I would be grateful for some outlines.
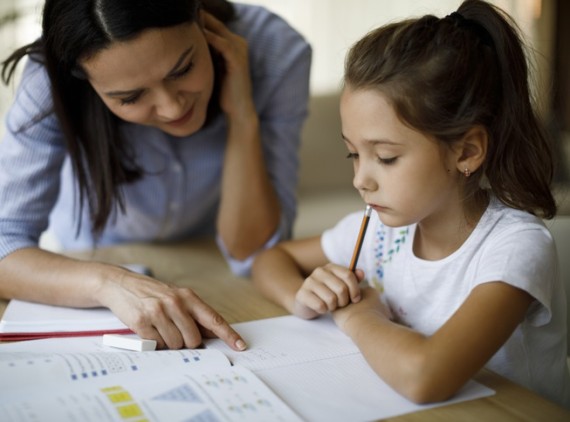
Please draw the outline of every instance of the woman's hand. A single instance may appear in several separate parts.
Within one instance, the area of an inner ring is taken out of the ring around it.
[[[361,297],[359,282],[364,276],[364,273],[358,269],[356,274],[345,267],[329,263],[322,267],[317,268],[313,272],[303,283],[301,287],[296,294],[293,309],[293,313],[302,318],[311,319],[323,314],[346,306],[351,303],[359,302]]]
[[[367,317],[370,315],[391,320],[393,316],[390,309],[381,301],[378,291],[371,287],[366,287],[361,290],[361,300],[349,306],[342,308],[335,309],[332,315],[335,322],[342,331],[346,333],[348,328],[348,320],[355,320],[360,317]]]
[[[191,348],[197,348],[202,342],[202,337],[218,337],[228,344],[233,350],[243,350],[246,346],[244,341],[216,311],[200,299],[192,289],[168,285],[146,276],[121,269],[111,272],[111,278],[107,279],[100,291],[100,301],[111,309],[115,315],[142,338],[156,340],[159,348],[179,349],[184,347]]]
[[[221,54],[225,64],[225,73],[221,88],[220,101],[220,106],[224,113],[231,118],[234,117],[237,119],[247,118],[251,113],[255,113],[255,108],[253,103],[251,81],[249,68],[248,47],[247,41],[242,37],[237,35],[229,30],[223,23],[207,12],[202,11],[202,16],[204,24],[204,31],[208,44]]]

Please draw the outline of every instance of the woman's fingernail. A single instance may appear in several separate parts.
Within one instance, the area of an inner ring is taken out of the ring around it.
[[[353,300],[354,303],[356,303],[360,301],[361,300],[361,296],[359,295],[360,296],[356,296]]]
[[[235,344],[238,350],[242,351],[246,349],[247,347],[246,343],[241,339],[238,339]]]

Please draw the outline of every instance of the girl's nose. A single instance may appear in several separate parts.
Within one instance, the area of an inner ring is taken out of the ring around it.
[[[374,179],[374,174],[370,168],[370,167],[360,162],[355,165],[354,171],[353,186],[359,191],[374,191],[378,189],[378,185],[375,178]]]

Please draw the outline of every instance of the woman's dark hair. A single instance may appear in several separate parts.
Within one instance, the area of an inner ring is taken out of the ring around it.
[[[430,15],[384,26],[369,33],[352,47],[345,62],[345,83],[354,89],[375,89],[387,97],[404,123],[447,144],[451,144],[467,133],[474,125],[481,125],[487,129],[489,139],[487,156],[482,166],[467,181],[467,195],[473,195],[479,188],[483,176],[493,192],[504,204],[547,218],[552,218],[556,213],[556,204],[550,189],[554,171],[552,151],[544,129],[536,113],[529,87],[529,73],[523,44],[516,25],[508,15],[496,7],[479,0],[465,0],[457,11],[442,19]]]
[[[142,176],[143,170],[135,163],[133,154],[119,132],[120,119],[109,110],[91,86],[79,65],[80,60],[91,56],[116,41],[125,41],[134,38],[143,31],[153,28],[163,28],[196,21],[201,7],[226,23],[235,17],[232,3],[222,0],[46,0],[43,12],[41,39],[18,49],[2,62],[2,79],[7,85],[12,78],[18,62],[27,55],[45,65],[50,80],[55,114],[59,121],[77,180],[80,194],[79,201],[80,210],[86,197],[88,202],[93,233],[97,234],[102,231],[114,207],[125,208],[119,185],[134,181]],[[218,105],[214,94],[210,103]],[[44,116],[37,116],[38,121]]]

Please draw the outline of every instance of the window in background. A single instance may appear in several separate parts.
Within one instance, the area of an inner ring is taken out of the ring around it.
[[[41,9],[43,4],[43,0],[2,0],[0,3],[0,60],[6,58],[12,51],[21,46],[30,42],[39,37],[41,32],[40,21]],[[17,83],[13,83],[7,87],[2,83],[0,87],[0,115],[1,119],[0,132],[0,141],[4,131],[4,117],[14,94]],[[21,71],[20,65],[17,72]]]

